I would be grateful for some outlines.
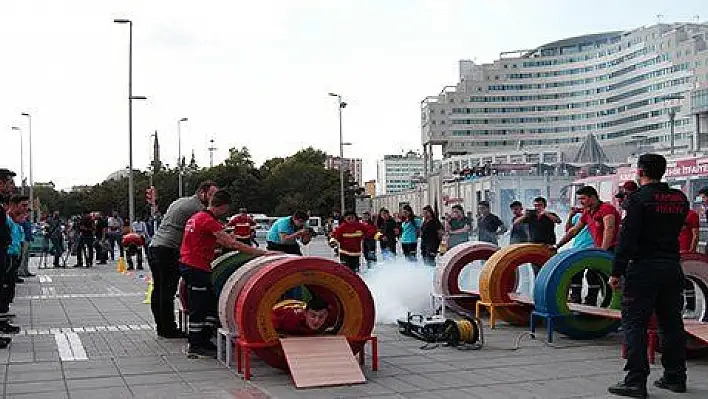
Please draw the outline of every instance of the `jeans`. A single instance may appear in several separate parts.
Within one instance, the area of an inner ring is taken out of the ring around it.
[[[624,282],[622,305],[622,325],[627,346],[627,360],[624,370],[628,372],[624,382],[629,385],[644,386],[650,371],[647,353],[647,329],[649,320],[653,313],[656,313],[662,341],[662,364],[664,368],[664,377],[670,381],[686,381],[686,367],[685,350],[686,340],[682,316],[684,277],[679,261],[663,260],[643,260],[629,264]]]
[[[64,251],[64,243],[62,237],[52,237],[51,240],[51,246],[53,250],[54,259],[52,264],[56,267],[60,266],[59,261]]]
[[[174,301],[178,286],[180,277],[179,264],[179,250],[171,248],[156,246],[149,247],[148,258],[148,263],[152,274],[153,284],[153,290],[151,298],[151,310],[155,319],[157,332],[159,335],[168,334],[177,330],[174,312]]]
[[[117,243],[119,249],[120,257],[124,257],[124,248],[122,242],[122,233],[119,231],[109,231],[106,236],[107,236],[110,255],[112,260],[115,260],[115,243]]]
[[[201,270],[182,265],[181,269],[187,286],[188,296],[187,300],[188,304],[189,324],[188,342],[190,346],[203,347],[208,347],[211,343],[211,339],[215,332],[218,325],[217,300],[211,281],[211,272]]]
[[[29,253],[30,243],[24,240],[21,244],[21,251],[18,270],[17,275],[25,277],[29,276]]]

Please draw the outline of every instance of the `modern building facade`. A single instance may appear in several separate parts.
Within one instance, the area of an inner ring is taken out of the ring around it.
[[[327,155],[325,161],[325,169],[334,169],[339,170],[341,164],[343,164],[345,171],[348,171],[358,186],[362,186],[363,182],[362,171],[362,159],[358,158],[343,158],[343,163],[341,157],[335,156]]]
[[[695,92],[708,90],[708,24],[675,23],[654,25],[633,30],[587,35],[556,41],[534,49],[501,53],[499,59],[489,64],[480,64],[467,60],[460,61],[460,80],[455,86],[445,86],[438,95],[427,97],[421,103],[421,136],[427,166],[432,158],[432,146],[440,144],[444,158],[465,155],[460,159],[472,163],[477,162],[518,163],[532,161],[552,163],[572,160],[581,144],[592,134],[604,150],[610,162],[621,162],[643,149],[670,153],[672,146],[677,153],[696,151],[708,141],[698,135],[696,109],[690,102],[705,98],[708,105],[708,93],[702,96]],[[675,132],[672,136],[670,118],[673,113]]]
[[[415,187],[416,182],[424,178],[424,158],[418,153],[410,151],[404,155],[385,155],[383,159],[378,161],[377,166],[377,182],[376,187],[377,195],[396,193],[410,189]]]

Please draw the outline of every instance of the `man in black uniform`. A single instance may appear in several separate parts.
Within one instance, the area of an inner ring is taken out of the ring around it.
[[[689,208],[687,198],[681,191],[669,188],[668,184],[660,182],[666,170],[666,158],[657,154],[644,154],[638,159],[637,174],[641,188],[628,197],[625,208],[627,213],[624,219],[609,284],[616,290],[620,285],[620,278],[624,276],[622,307],[622,326],[627,346],[627,361],[624,369],[628,372],[624,380],[609,388],[609,392],[617,395],[643,398],[647,396],[646,381],[650,371],[647,355],[647,326],[652,313],[656,313],[662,336],[664,375],[653,384],[657,387],[675,392],[686,392],[685,334],[682,318],[684,276],[680,264],[678,237]]]

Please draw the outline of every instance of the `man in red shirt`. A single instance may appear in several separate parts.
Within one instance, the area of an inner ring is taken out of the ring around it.
[[[251,245],[252,241],[252,230],[256,224],[254,220],[248,215],[246,208],[240,208],[238,215],[231,219],[228,225],[234,227],[234,235],[237,240],[247,245]]]
[[[315,296],[307,303],[296,300],[285,300],[280,302],[274,306],[271,315],[271,319],[275,330],[281,334],[294,335],[314,335],[323,332],[328,315],[329,307],[327,303],[319,297]]]
[[[575,226],[568,230],[563,238],[555,245],[556,249],[562,247],[579,233],[586,225],[597,248],[613,252],[616,245],[620,224],[621,217],[617,209],[611,204],[601,201],[597,192],[592,186],[584,186],[576,192],[577,197],[583,208],[583,214]],[[604,283],[602,278],[595,272],[587,270],[588,293],[585,299],[585,305],[597,306],[597,298],[601,287]],[[578,273],[571,279],[571,299],[575,298],[575,302],[579,302],[582,283],[583,273]],[[612,295],[607,294],[609,290],[605,290],[606,294],[603,302],[603,306],[608,305]]]
[[[362,254],[362,243],[365,238],[378,239],[381,235],[373,225],[363,223],[358,220],[356,213],[352,211],[348,211],[344,216],[343,222],[335,229],[331,236],[330,245],[335,247],[338,242],[340,260],[342,264],[347,266],[357,274],[360,268],[360,258]]]
[[[122,246],[125,250],[126,258],[128,265],[127,270],[134,270],[133,255],[136,255],[138,265],[137,266],[137,270],[143,270],[143,258],[142,249],[145,244],[145,241],[143,236],[136,233],[130,233],[123,236],[122,241]]]
[[[255,248],[238,241],[231,235],[223,231],[223,227],[218,219],[227,213],[232,196],[227,192],[222,190],[216,192],[211,199],[208,208],[193,215],[186,223],[180,253],[180,260],[182,275],[185,280],[188,292],[187,299],[189,315],[188,358],[216,357],[216,347],[211,341],[218,318],[216,306],[217,300],[211,281],[211,265],[217,245],[246,253],[258,255],[264,255],[270,252]]]

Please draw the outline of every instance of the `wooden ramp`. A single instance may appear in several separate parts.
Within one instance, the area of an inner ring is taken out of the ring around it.
[[[708,323],[703,323],[698,321],[694,321],[684,320],[684,328],[686,333],[694,337],[698,340],[704,343],[708,344]]]
[[[572,303],[567,303],[568,307],[571,311],[587,315],[608,318],[608,319],[621,320],[621,311],[616,309],[612,309],[599,307],[595,306],[584,305]]]
[[[365,378],[345,336],[318,336],[316,337],[300,337],[284,338],[280,340],[293,380],[297,388],[304,388],[365,383]]]

